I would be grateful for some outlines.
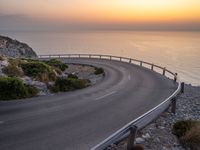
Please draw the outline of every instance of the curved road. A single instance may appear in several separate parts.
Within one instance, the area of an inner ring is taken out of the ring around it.
[[[134,65],[116,61],[93,59],[66,59],[66,63],[80,63],[91,64],[105,68],[106,76],[98,84],[81,90],[50,96],[32,98],[25,101],[0,102],[0,149],[3,150],[88,150],[103,140],[129,122],[161,102],[171,94],[176,88],[172,81],[161,75],[150,70]]]

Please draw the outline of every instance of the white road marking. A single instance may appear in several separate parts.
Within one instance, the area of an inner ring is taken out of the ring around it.
[[[4,122],[5,121],[0,121],[0,124],[3,124]]]
[[[116,91],[112,91],[114,92],[109,93],[95,99],[95,100],[99,100],[111,95],[115,93],[116,93]]]

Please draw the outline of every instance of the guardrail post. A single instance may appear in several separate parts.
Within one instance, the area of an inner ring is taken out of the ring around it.
[[[110,61],[112,59],[111,55],[110,57]]]
[[[176,113],[176,102],[177,100],[175,96],[172,100],[171,112],[174,114]]]
[[[120,62],[122,60],[121,56],[120,58]]]
[[[130,57],[129,63],[132,63],[130,62],[132,61]]]
[[[184,82],[182,82],[181,85],[181,93],[184,93]]]
[[[140,61],[140,65],[141,67],[143,62],[141,61]]]
[[[154,64],[151,65],[151,70],[153,70],[154,66]]]
[[[174,83],[176,83],[177,79],[177,75],[179,74],[175,73],[174,78]]]
[[[101,55],[99,55],[99,56],[101,60]]]
[[[134,144],[135,144],[135,140],[137,132],[137,126],[134,125],[130,127],[130,134],[128,140],[127,146],[127,150],[133,150]]]
[[[164,66],[163,70],[163,74],[165,77],[166,68]]]

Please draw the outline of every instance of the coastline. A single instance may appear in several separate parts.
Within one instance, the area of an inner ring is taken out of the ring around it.
[[[186,84],[184,93],[180,95],[177,99],[177,103],[176,114],[173,114],[170,112],[171,108],[170,108],[165,112],[164,112],[153,122],[147,126],[143,129],[139,131],[136,140],[136,144],[140,144],[145,148],[143,149],[154,150],[191,150],[188,148],[182,147],[176,136],[172,134],[172,127],[175,122],[181,120],[196,120],[200,121],[200,86],[193,86],[189,84]],[[112,145],[111,150],[126,150],[127,138],[119,143],[115,145],[115,144]]]

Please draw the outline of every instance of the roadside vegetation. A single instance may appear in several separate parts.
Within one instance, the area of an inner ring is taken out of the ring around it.
[[[69,74],[68,77],[68,78],[77,79],[78,79],[78,76],[77,76],[73,74]]]
[[[43,62],[46,63],[48,65],[61,70],[62,71],[66,71],[64,70],[68,68],[68,66],[67,65],[60,61],[56,59],[49,59],[51,60],[47,60]]]
[[[37,95],[38,91],[35,87],[29,85],[25,85],[21,80],[15,77],[0,77],[0,96],[1,100],[8,100],[19,99],[23,98],[32,97]]]
[[[0,61],[1,61],[5,60],[2,58],[4,57],[0,55]]]
[[[95,67],[95,72],[94,73],[95,75],[104,74],[104,72],[103,68],[99,68]]]
[[[34,62],[30,62],[22,63],[21,66],[22,70],[23,70],[25,75],[29,76],[37,80],[44,82],[52,81],[56,80],[56,74],[54,70],[48,65],[42,62],[36,62],[32,61]]]
[[[0,56],[0,63],[1,67],[0,74],[0,100],[6,100],[19,99],[31,97],[38,95],[41,92],[49,93],[54,92],[52,93],[72,91],[77,89],[81,89],[93,84],[89,79],[85,79],[90,76],[89,75],[93,74],[97,75],[104,74],[104,70],[101,68],[95,68],[95,72],[91,71],[92,69],[87,66],[72,66],[77,69],[67,67],[69,66],[57,59],[44,60],[30,59],[21,58],[23,59],[11,58]],[[87,72],[88,76],[85,76],[85,72]]]
[[[4,67],[2,71],[7,75],[13,77],[11,76],[16,76],[21,77],[23,74],[23,72],[21,68],[16,65],[10,63],[8,66]]]
[[[184,121],[179,121],[174,124],[173,127],[173,134],[175,134],[178,138],[183,146],[185,147],[189,147],[194,150],[199,150],[200,146],[200,121],[186,120],[182,120]]]
[[[56,80],[54,85],[51,87],[50,88],[51,91],[56,93],[57,92],[61,92],[72,91],[77,89],[81,89],[87,87],[89,85],[90,81],[86,79],[82,79],[67,77],[68,78],[64,77],[59,77],[61,78],[57,78],[57,80]]]

